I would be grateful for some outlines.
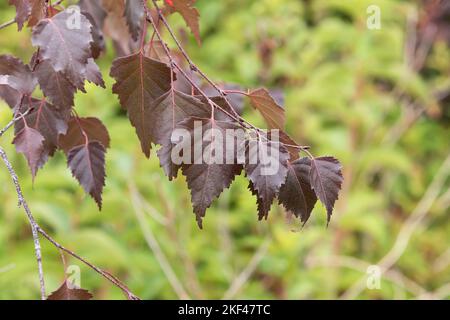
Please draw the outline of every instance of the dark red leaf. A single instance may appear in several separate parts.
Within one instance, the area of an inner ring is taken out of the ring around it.
[[[116,82],[113,87],[113,92],[118,94],[122,107],[128,111],[128,115],[132,124],[136,128],[136,132],[140,140],[142,149],[146,156],[150,157],[152,128],[155,124],[153,120],[152,107],[157,100],[171,89],[171,70],[167,65],[146,57],[140,52],[129,56],[119,58],[114,61],[111,70],[111,76],[115,78]]]
[[[36,70],[35,68],[35,73],[38,79],[40,87],[45,96],[48,97],[51,102],[57,106],[63,109],[70,110],[74,103],[74,95],[77,89],[66,77],[64,73],[60,71],[58,72],[54,70],[50,61],[48,60],[44,60],[38,64]]]
[[[78,146],[82,145],[86,143],[86,136],[89,141],[97,141],[101,143],[105,148],[109,148],[110,144],[110,139],[109,134],[106,128],[103,124],[99,119],[90,117],[86,118],[78,118],[72,117],[68,124],[68,129],[66,134],[60,136],[58,145],[67,155],[71,149]]]
[[[90,47],[93,40],[91,33],[91,24],[85,16],[76,10],[70,11],[68,9],[55,15],[54,17],[41,20],[37,26],[33,29],[32,42],[34,46],[39,46],[42,59],[50,61],[55,71],[62,71],[66,76],[77,88],[82,89],[86,75],[86,69],[91,53]],[[80,22],[79,27],[76,22]]]
[[[154,123],[152,130],[152,138],[155,143],[162,145],[162,148],[158,152],[161,164],[166,174],[170,180],[176,178],[179,167],[173,164],[170,157],[172,149],[171,136],[178,123],[189,117],[208,117],[211,113],[210,107],[193,97],[177,91],[175,90],[171,90],[155,101],[155,102],[152,106],[152,112]]]
[[[276,102],[270,95],[266,89],[262,88],[253,91],[249,93],[250,100],[253,107],[259,111],[265,120],[268,125],[268,129],[277,129],[284,130],[285,126],[285,112],[283,108],[279,105]]]
[[[190,29],[199,45],[201,44],[200,32],[199,23],[199,18],[200,16],[198,10],[194,6],[196,0],[171,0],[170,6],[181,15]]]
[[[125,12],[124,15],[131,34],[133,39],[136,41],[138,40],[141,33],[141,28],[144,15],[144,8],[141,0],[126,0]]]
[[[105,84],[100,70],[98,66],[95,62],[93,58],[88,58],[88,63],[86,67],[86,79],[90,82],[95,84],[100,87],[105,88]]]
[[[67,283],[66,279],[63,284],[54,292],[48,296],[47,300],[89,300],[93,297],[91,293],[90,293],[86,290],[78,288],[73,287],[72,285]]]
[[[189,118],[179,124],[177,128],[180,128],[188,130],[192,139],[189,141],[181,141],[178,145],[188,143],[189,145],[180,146],[191,149],[191,162],[182,164],[182,170],[183,174],[186,178],[191,193],[192,203],[199,227],[202,228],[202,221],[205,215],[207,207],[209,208],[213,200],[219,196],[224,190],[230,186],[236,175],[240,174],[243,166],[234,161],[234,164],[226,164],[225,160],[228,154],[233,154],[234,150],[227,150],[231,146],[226,144],[227,136],[230,130],[235,130],[239,128],[237,125],[230,122],[218,121],[201,118]],[[194,134],[196,122],[200,125],[204,134],[200,135]],[[223,138],[222,142],[214,138],[215,134],[213,130],[217,130]],[[201,144],[203,152],[197,155],[194,149]],[[208,134],[208,129],[211,137],[203,136]],[[219,151],[224,152],[219,155]]]
[[[9,0],[9,4],[15,6],[16,8],[16,16],[15,20],[18,26],[18,30],[20,31],[23,27],[24,24],[28,19],[30,15],[31,11],[31,5],[30,0]]]
[[[251,183],[249,187],[253,194],[257,195],[258,213],[260,219],[267,218],[271,206],[281,187],[285,182],[287,174],[287,162],[289,158],[288,152],[280,143],[273,141],[268,141],[266,136],[262,136],[249,142],[246,149],[246,163],[244,168],[247,176]]]
[[[321,158],[316,158],[311,161],[311,171],[310,175],[311,183],[317,196],[327,209],[328,221],[329,222],[331,217],[335,202],[338,198],[338,196],[343,180],[341,169],[341,165],[338,160],[332,157],[319,157]]]
[[[32,173],[33,178],[34,178],[38,169],[42,154],[44,149],[43,145],[44,137],[36,130],[27,126],[25,126],[21,131],[17,133],[12,143],[15,144],[17,152],[22,154],[26,157],[27,161]]]
[[[19,101],[22,95],[31,95],[37,85],[37,81],[30,69],[28,65],[23,64],[21,60],[9,55],[0,55],[0,88],[3,88],[4,95],[0,92],[1,97],[6,100],[13,109]],[[13,94],[12,98],[7,96],[8,93]]]
[[[105,182],[105,154],[106,150],[102,143],[95,141],[91,141],[71,149],[68,153],[68,165],[71,170],[73,175],[79,182],[83,189],[93,197],[101,211],[102,205],[102,193]]]
[[[15,122],[15,133],[16,135],[26,127],[25,124],[26,121],[27,126],[36,130],[42,135],[45,140],[43,142],[43,151],[37,165],[39,169],[46,163],[49,157],[53,156],[56,150],[58,141],[58,135],[66,133],[67,129],[68,112],[48,103],[44,100],[28,99],[27,97],[18,112],[23,113],[30,109],[33,110],[27,114],[24,118]]]
[[[287,164],[288,170],[286,181],[280,189],[278,198],[280,203],[289,211],[293,213],[297,217],[301,218],[302,223],[306,223],[309,218],[317,200],[317,197],[312,188],[310,182],[310,178],[311,162],[309,158],[302,158]]]
[[[31,12],[30,17],[28,23],[28,27],[33,27],[39,23],[39,21],[45,18],[45,6],[46,0],[31,0],[32,2]]]

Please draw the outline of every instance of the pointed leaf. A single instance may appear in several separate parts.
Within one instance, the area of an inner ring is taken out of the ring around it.
[[[34,27],[32,37],[32,42],[34,46],[39,46],[42,58],[50,61],[55,71],[62,71],[67,77],[77,88],[82,90],[86,72],[86,66],[91,55],[90,45],[93,40],[91,33],[91,24],[85,16],[76,10],[72,11],[66,10],[57,14],[51,18],[43,19]],[[76,25],[79,21],[79,26]]]
[[[177,11],[183,18],[193,34],[196,40],[199,45],[201,44],[200,32],[199,23],[199,18],[200,16],[198,10],[194,6],[196,0],[172,0],[171,4],[175,11]]]
[[[28,27],[33,27],[38,24],[41,20],[45,18],[45,6],[46,0],[32,0],[32,4],[30,17],[28,23]]]
[[[22,119],[15,122],[15,133],[16,135],[25,128],[25,120],[27,125],[27,126],[36,130],[42,135],[45,140],[43,142],[43,150],[40,158],[38,162],[38,168],[43,167],[49,157],[53,156],[57,147],[58,135],[66,133],[67,129],[67,125],[68,113],[55,106],[50,104],[44,100],[30,99],[25,99],[24,103],[18,112],[24,113],[29,109],[33,110]]]
[[[109,134],[106,128],[103,124],[99,119],[90,117],[86,118],[78,118],[72,117],[68,124],[68,129],[66,134],[59,136],[59,146],[67,155],[71,149],[77,146],[84,145],[86,142],[86,136],[89,141],[97,141],[101,143],[105,148],[109,148],[110,144],[110,139]]]
[[[309,218],[317,200],[317,197],[312,188],[310,182],[310,178],[311,162],[309,158],[303,158],[287,164],[288,170],[286,181],[280,189],[278,198],[280,203],[289,211],[291,211],[295,216],[301,218],[302,223],[306,223]]]
[[[44,137],[36,130],[32,128],[28,127],[24,127],[21,131],[17,133],[12,143],[15,144],[17,152],[24,154],[27,160],[29,166],[32,173],[33,178],[35,177],[40,161],[43,150],[43,145]]]
[[[244,168],[247,176],[251,183],[249,187],[252,192],[258,197],[258,208],[260,221],[264,217],[267,219],[270,208],[281,187],[284,183],[287,175],[287,162],[289,155],[286,149],[278,142],[267,140],[267,137],[260,137],[255,140],[249,141],[246,150],[246,163]]]
[[[105,84],[100,70],[93,58],[88,58],[88,63],[86,67],[86,79],[90,82],[95,84],[100,87],[105,88]]]
[[[142,22],[144,15],[144,8],[141,0],[126,0],[125,13],[126,21],[133,39],[137,41],[141,32],[141,28]]]
[[[172,149],[171,136],[178,123],[190,117],[207,117],[211,115],[210,107],[193,97],[174,90],[171,90],[158,99],[153,104],[151,113],[153,114],[154,124],[152,131],[152,138],[155,143],[162,145],[162,148],[158,152],[161,164],[166,174],[170,180],[177,177],[178,167],[173,165],[170,157]]]
[[[86,290],[78,288],[73,287],[73,286],[68,284],[66,280],[57,290],[48,296],[47,300],[89,300],[93,297],[91,293],[90,293]]]
[[[152,119],[151,109],[156,100],[170,90],[171,86],[171,71],[169,67],[164,64],[144,56],[142,51],[132,55],[116,59],[113,63],[111,70],[111,76],[115,78],[116,82],[113,87],[113,92],[118,94],[122,107],[128,111],[128,115],[132,124],[136,128],[136,132],[140,140],[143,152],[148,157],[150,156],[152,127],[155,123]]]
[[[219,196],[224,190],[230,186],[236,175],[241,174],[242,166],[235,161],[233,164],[226,164],[227,154],[233,154],[234,150],[230,150],[230,145],[226,143],[229,133],[227,130],[235,130],[239,128],[237,125],[230,122],[217,121],[209,119],[199,118],[189,118],[179,124],[178,128],[182,128],[188,130],[191,134],[191,141],[189,141],[191,150],[191,162],[182,164],[182,170],[183,174],[186,178],[191,193],[192,203],[199,227],[202,228],[202,221],[205,215],[207,207],[209,208],[213,200]],[[201,127],[203,134],[199,135],[193,134],[197,126]],[[196,154],[195,150],[198,146],[202,146],[203,152]],[[216,139],[216,135],[215,131],[223,137],[222,141]],[[219,157],[216,156],[221,153]]]
[[[342,185],[343,179],[341,169],[341,165],[338,160],[332,157],[319,157],[321,158],[316,158],[311,161],[311,167],[310,176],[312,185],[317,196],[327,209],[328,221],[329,222],[331,217],[335,202],[338,198],[338,195]]]
[[[18,30],[20,31],[23,27],[24,24],[28,19],[30,15],[31,9],[31,5],[30,0],[9,0],[9,4],[15,6],[16,8],[16,16],[15,20],[18,26]]]
[[[72,172],[73,176],[77,179],[84,190],[94,198],[100,210],[102,206],[102,192],[105,185],[105,154],[106,150],[102,143],[95,141],[91,141],[71,149],[68,153],[68,165]]]
[[[13,90],[17,91],[19,95],[31,95],[35,88],[37,84],[37,80],[32,73],[28,65],[23,64],[23,62],[17,58],[9,55],[0,55],[0,87],[8,87],[7,90]]]
[[[253,91],[249,93],[250,100],[253,107],[259,111],[265,120],[268,125],[269,129],[277,129],[284,130],[285,126],[285,112],[283,108],[279,105],[276,102],[270,95],[266,89],[262,88]]]
[[[76,87],[67,79],[64,73],[60,71],[58,72],[54,70],[50,61],[49,60],[45,60],[39,63],[35,71],[35,75],[37,76],[40,87],[45,96],[49,98],[52,103],[61,108],[70,110],[73,105],[74,107],[74,95],[76,91]]]

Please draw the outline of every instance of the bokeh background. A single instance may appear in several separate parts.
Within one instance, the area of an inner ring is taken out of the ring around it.
[[[450,187],[450,48],[450,9],[432,9],[438,1],[362,0],[198,0],[203,44],[200,49],[186,30],[183,21],[176,15],[170,18],[196,63],[212,78],[251,88],[264,86],[283,92],[290,135],[303,145],[311,145],[314,155],[334,155],[343,162],[345,183],[331,223],[327,229],[325,210],[318,203],[311,219],[304,228],[274,203],[268,222],[258,222],[255,202],[242,176],[208,210],[203,231],[197,229],[185,181],[181,178],[171,183],[166,179],[154,153],[149,161],[144,158],[133,130],[111,91],[112,81],[108,74],[115,51],[108,42],[108,52],[99,60],[107,86],[106,90],[88,85],[88,94],[77,94],[76,109],[81,116],[96,115],[107,124],[113,144],[107,155],[107,185],[104,192],[104,209],[100,213],[71,176],[62,154],[57,154],[38,175],[33,186],[25,159],[13,151],[11,131],[0,139],[0,143],[7,151],[20,177],[25,195],[36,218],[60,242],[123,280],[131,290],[144,299],[212,298],[249,299],[400,299],[426,298],[448,299],[450,295]],[[22,210],[18,208],[15,190],[2,163],[0,174],[0,299],[38,299],[39,295],[37,271],[29,225]],[[16,25],[0,30],[0,54],[14,54],[28,61],[32,53],[29,31],[17,32]],[[68,263],[81,267],[81,285],[95,294],[96,299],[123,299],[119,290],[77,261],[68,258]],[[49,292],[56,289],[65,276],[58,251],[43,240],[45,278]],[[368,5],[378,5],[381,9],[381,30],[369,30],[366,25]],[[368,275],[377,275],[371,265],[377,265],[383,273],[379,289],[367,289]],[[0,22],[14,18],[14,10],[3,0],[0,5]],[[11,119],[11,110],[0,101],[0,123],[2,127]],[[247,107],[244,116],[260,126],[263,121]]]

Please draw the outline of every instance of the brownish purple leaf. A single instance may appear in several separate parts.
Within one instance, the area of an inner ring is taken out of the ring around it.
[[[31,5],[30,0],[9,0],[9,4],[15,6],[16,8],[16,16],[15,20],[18,26],[18,30],[20,31],[23,27],[25,23],[28,19],[30,15],[31,11]]]
[[[37,164],[38,169],[39,168],[43,167],[49,157],[53,156],[57,148],[58,139],[58,135],[66,133],[67,129],[68,112],[48,103],[44,100],[30,99],[24,99],[24,102],[20,109],[18,109],[18,114],[21,113],[29,112],[24,118],[15,122],[15,133],[16,135],[26,127],[25,122],[27,126],[36,130],[44,137],[43,145],[43,151]]]
[[[251,140],[247,143],[246,152],[246,162],[244,168],[247,176],[251,183],[249,187],[253,194],[257,195],[258,213],[260,220],[267,218],[273,201],[278,194],[280,187],[284,184],[287,174],[287,162],[289,158],[288,152],[280,143],[273,141],[268,141],[267,137],[261,136],[255,140]]]
[[[285,126],[285,112],[283,108],[279,105],[276,102],[270,95],[266,89],[262,88],[250,92],[249,96],[252,106],[261,113],[267,124],[269,129],[277,129],[284,130]]]
[[[200,16],[198,10],[194,6],[196,0],[172,0],[173,9],[181,15],[190,29],[199,45],[201,44],[200,30],[199,25],[199,20]]]
[[[317,200],[317,197],[312,188],[310,182],[310,178],[311,162],[309,158],[302,158],[287,164],[288,170],[286,181],[280,189],[279,196],[278,194],[279,203],[283,205],[288,211],[292,212],[295,216],[300,218],[303,223],[306,223],[309,218]]]
[[[58,289],[48,296],[47,300],[88,300],[92,299],[93,295],[86,290],[78,288],[73,287],[73,285],[67,283],[66,279],[61,286]]]
[[[91,141],[73,148],[69,151],[67,156],[68,160],[68,165],[72,172],[73,176],[77,179],[84,190],[94,198],[100,210],[102,206],[102,193],[105,182],[105,156],[106,150],[102,143],[95,141]]]
[[[55,71],[62,71],[66,76],[77,88],[82,89],[86,75],[86,67],[91,56],[91,52],[90,47],[93,40],[91,33],[91,24],[87,18],[82,14],[75,10],[70,11],[67,9],[50,18],[43,19],[34,27],[32,37],[32,42],[34,46],[39,46],[42,59],[50,61]]]
[[[86,137],[88,141],[97,141],[101,143],[105,148],[109,148],[110,144],[110,139],[109,134],[106,128],[103,124],[99,119],[90,117],[86,118],[80,118],[72,117],[68,124],[68,129],[66,134],[59,136],[59,148],[63,150],[67,155],[72,148],[82,145],[86,143]]]
[[[141,33],[142,23],[144,15],[144,8],[141,0],[126,0],[125,10],[124,15],[131,34],[133,39],[136,41],[138,40]]]
[[[93,58],[88,58],[88,63],[86,67],[86,78],[89,82],[93,83],[98,86],[105,88],[105,84],[100,70]]]
[[[28,27],[33,27],[38,24],[41,20],[45,18],[45,6],[46,0],[32,0],[31,12],[30,15],[28,23]]]
[[[186,176],[188,187],[191,191],[191,199],[199,227],[202,228],[202,223],[207,208],[209,208],[213,200],[219,196],[224,190],[230,186],[236,175],[239,175],[242,170],[242,165],[238,164],[236,160],[232,159],[234,163],[226,164],[227,155],[235,153],[233,149],[229,150],[230,146],[226,142],[230,133],[226,130],[235,130],[239,128],[236,124],[229,122],[200,118],[189,118],[179,124],[177,128],[184,129],[191,133],[189,141],[181,141],[178,145],[184,148],[184,150],[190,150],[191,155],[189,163],[182,163],[182,169],[183,175]],[[199,135],[194,134],[197,125],[202,128],[203,134]],[[203,152],[196,152],[195,150],[198,146],[202,146]],[[217,137],[219,134],[223,137],[221,142]]]
[[[17,133],[12,143],[15,144],[17,152],[23,154],[26,158],[32,174],[33,178],[34,178],[37,172],[41,158],[44,147],[43,148],[44,137],[36,130],[27,126],[25,126],[21,131]]]
[[[319,157],[321,158],[316,158],[311,161],[311,166],[310,179],[315,192],[320,200],[325,206],[327,211],[328,221],[329,222],[331,217],[335,202],[338,198],[339,192],[341,188],[343,180],[341,169],[341,165],[338,160],[332,157]]]
[[[171,90],[155,101],[152,107],[152,113],[154,121],[152,129],[152,138],[153,142],[162,146],[158,153],[161,165],[170,180],[176,178],[179,166],[174,165],[170,158],[173,146],[171,142],[171,136],[178,123],[190,117],[208,117],[211,113],[210,107],[199,100],[193,97],[175,90]]]
[[[55,105],[61,108],[70,110],[74,103],[74,95],[77,89],[66,77],[64,73],[60,71],[58,72],[54,70],[50,61],[48,60],[44,60],[38,64],[35,70],[35,75],[37,76],[40,87],[45,96]]]
[[[37,80],[32,73],[28,65],[26,65],[19,59],[9,55],[0,55],[0,88],[4,89],[0,93],[1,98],[5,99],[13,109],[21,99],[22,95],[28,96],[32,94],[37,84]]]
[[[111,75],[116,81],[113,87],[113,92],[118,94],[122,107],[128,111],[128,115],[132,124],[135,128],[141,143],[142,150],[147,157],[150,157],[152,128],[155,124],[153,119],[152,108],[156,100],[169,91],[171,87],[171,70],[167,65],[146,57],[141,51],[132,55],[116,59],[113,63],[111,70]]]

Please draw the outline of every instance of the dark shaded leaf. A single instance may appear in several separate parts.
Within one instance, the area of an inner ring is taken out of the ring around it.
[[[78,6],[79,4],[80,9],[83,14],[89,14],[92,18],[96,26],[96,28],[100,28],[99,29],[103,28],[104,21],[107,15],[107,14],[103,8],[100,0],[80,0]]]
[[[44,60],[38,64],[35,70],[35,75],[37,76],[40,87],[45,96],[49,98],[52,103],[61,108],[70,110],[70,109],[74,104],[74,95],[76,91],[76,87],[67,79],[64,73],[60,71],[58,72],[54,70],[49,60]]]
[[[9,55],[0,55],[0,88],[4,88],[5,93],[10,93],[13,91],[17,92],[15,99],[8,98],[2,94],[1,97],[6,100],[9,100],[8,103],[17,102],[17,98],[23,95],[31,95],[35,88],[37,84],[37,80],[32,73],[28,65],[23,64],[23,62],[17,58]]]
[[[93,295],[86,290],[77,288],[75,288],[66,282],[68,281],[66,279],[63,284],[54,292],[48,296],[47,300],[88,300],[92,299]]]
[[[15,20],[18,26],[18,30],[20,31],[23,27],[25,23],[28,19],[30,15],[31,11],[31,5],[30,0],[9,0],[9,4],[15,6],[16,8],[16,16]]]
[[[276,102],[270,95],[266,89],[262,88],[250,92],[249,96],[252,106],[259,111],[265,120],[268,125],[268,129],[277,129],[284,130],[285,126],[285,112],[283,108],[279,105]]]
[[[211,119],[197,118],[189,118],[179,124],[178,128],[187,129],[191,134],[192,140],[188,141],[181,141],[180,144],[188,143],[191,151],[191,162],[182,164],[182,172],[186,179],[190,190],[193,207],[199,227],[202,228],[202,221],[205,215],[207,207],[209,208],[213,200],[219,196],[224,190],[230,186],[236,175],[239,175],[242,170],[242,165],[238,164],[234,158],[234,164],[226,164],[226,158],[227,154],[235,154],[234,145],[232,150],[226,150],[231,147],[226,143],[229,132],[225,130],[235,130],[239,128],[237,125],[230,122],[216,121]],[[196,122],[203,129],[203,134],[199,135],[194,134]],[[193,149],[200,145],[203,147],[201,154],[197,154]],[[215,130],[223,137],[223,142],[215,138]],[[222,150],[222,154],[218,153]]]
[[[44,137],[43,145],[43,150],[37,165],[38,168],[43,167],[49,157],[53,156],[56,150],[58,141],[58,135],[67,133],[67,126],[68,112],[48,103],[44,100],[28,99],[24,99],[24,103],[18,111],[24,114],[27,110],[32,109],[23,119],[16,121],[15,126],[15,133],[16,135],[26,127],[25,124],[26,121],[27,126],[36,130]]]
[[[310,178],[311,162],[309,158],[302,158],[287,164],[288,170],[286,181],[280,189],[278,198],[280,203],[289,211],[293,213],[297,217],[301,218],[302,223],[306,223],[309,218],[317,200],[317,197],[312,188],[310,182]]]
[[[38,169],[41,158],[42,153],[44,149],[43,145],[44,137],[36,130],[27,126],[25,126],[21,131],[17,133],[12,143],[15,144],[17,152],[23,154],[26,158],[32,174],[33,178],[34,178]]]
[[[39,46],[42,59],[50,61],[55,71],[64,73],[69,80],[79,89],[83,89],[84,82],[88,60],[91,56],[91,52],[90,47],[93,40],[91,33],[91,24],[87,18],[82,14],[75,10],[71,11],[66,10],[55,15],[54,17],[41,20],[37,26],[33,29],[32,42],[34,46]],[[80,22],[79,29],[76,23],[78,20]]]
[[[69,153],[71,149],[77,146],[84,145],[86,142],[86,136],[89,141],[97,141],[101,143],[105,148],[109,148],[110,144],[110,138],[107,129],[99,119],[90,117],[86,118],[80,118],[72,117],[68,123],[68,129],[66,134],[60,136],[58,144],[61,149],[67,154]]]
[[[95,141],[91,141],[73,148],[68,153],[68,165],[71,170],[73,175],[79,182],[83,189],[93,197],[101,211],[102,204],[102,192],[105,185],[105,154],[106,150],[102,143]]]
[[[100,70],[93,58],[88,58],[88,63],[86,67],[86,79],[90,82],[95,84],[100,87],[105,88],[105,84]]]
[[[28,27],[33,27],[38,24],[41,20],[45,18],[45,4],[46,0],[32,0],[32,4],[30,17],[28,23]]]
[[[141,32],[141,28],[144,15],[144,8],[141,0],[126,0],[125,12],[124,15],[125,15],[128,27],[133,39],[137,41]]]
[[[158,155],[160,159],[160,163],[170,180],[177,177],[177,174],[179,166],[175,166],[171,160],[170,156],[172,151],[171,135],[179,122],[193,116],[200,117],[208,117],[211,113],[211,108],[195,98],[175,90],[171,90],[154,102],[151,113],[152,113],[154,121],[154,126],[152,130],[152,138],[155,143],[162,145],[162,149],[158,150]]]
[[[311,183],[317,196],[327,209],[328,223],[330,220],[335,202],[338,198],[338,195],[342,185],[343,179],[341,169],[341,165],[338,160],[332,157],[319,157],[321,158],[316,158],[311,161],[311,171],[310,175]]]
[[[113,92],[118,94],[122,107],[128,111],[128,115],[132,124],[136,128],[136,132],[140,140],[143,152],[148,158],[150,155],[151,145],[152,127],[156,124],[153,122],[152,107],[156,100],[169,91],[171,87],[171,71],[169,67],[164,64],[144,56],[142,51],[132,55],[116,59],[113,63],[111,70],[111,75],[116,81],[113,87]]]
[[[92,26],[91,33],[92,31],[93,42],[91,43],[91,47],[92,57],[96,60],[105,49],[105,43],[103,33],[103,28],[107,14],[103,8],[100,0],[80,0],[79,4],[81,11],[87,18],[90,22]]]
[[[199,18],[200,16],[198,10],[194,6],[196,0],[172,0],[172,4],[171,7],[181,15],[190,29],[199,45],[201,44],[200,32],[199,23]]]
[[[271,206],[281,187],[285,182],[288,170],[287,163],[289,155],[286,149],[278,142],[267,140],[267,137],[262,136],[254,140],[249,141],[246,148],[246,162],[244,168],[247,176],[251,183],[249,187],[253,194],[257,195],[258,211],[259,219],[267,218]]]

